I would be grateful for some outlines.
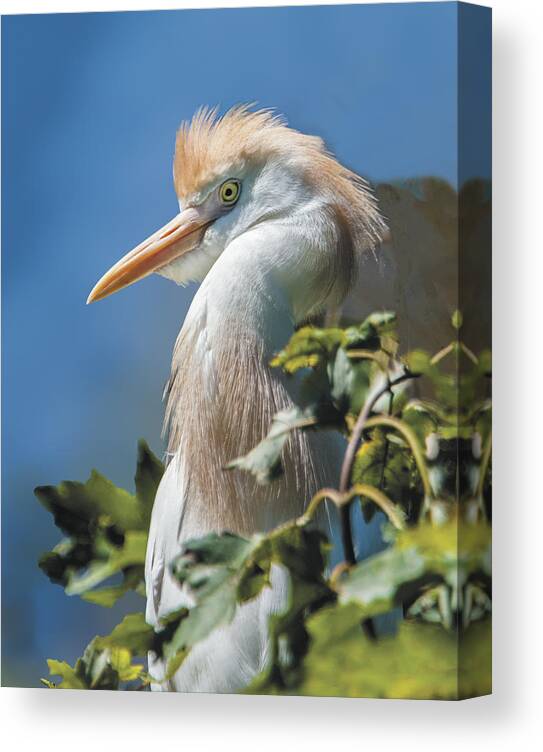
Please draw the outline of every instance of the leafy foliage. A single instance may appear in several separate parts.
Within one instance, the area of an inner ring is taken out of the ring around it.
[[[78,595],[91,602],[104,606],[111,606],[129,589],[144,594],[144,565],[147,536],[154,498],[164,467],[150,451],[146,443],[142,441],[139,445],[135,481],[136,491],[135,496],[118,487],[94,470],[86,484],[66,480],[57,486],[36,487],[35,493],[41,504],[53,514],[55,523],[66,536],[53,550],[42,555],[38,564],[52,582],[62,585],[68,595]],[[122,582],[96,590],[97,586],[120,573]]]
[[[59,684],[42,679],[43,683],[50,688],[69,689],[112,689],[131,688],[131,683],[139,680],[141,686],[145,686],[149,681],[143,665],[133,661],[134,655],[143,655],[154,646],[155,635],[151,627],[146,624],[142,613],[127,615],[108,637],[97,637],[87,646],[82,657],[78,659],[74,667],[63,661],[47,660],[51,675],[61,677]]]
[[[304,376],[301,390],[303,405],[277,412],[266,438],[245,456],[235,459],[228,465],[226,469],[242,469],[251,472],[259,483],[266,483],[282,474],[281,453],[290,433],[295,430],[329,426],[344,428],[347,414],[358,412],[364,403],[372,378],[380,368],[384,368],[390,355],[396,352],[397,344],[394,333],[395,314],[388,312],[371,315],[358,327],[320,329],[312,326],[303,327],[295,333],[286,347],[271,362],[272,367],[282,367],[289,376],[299,371],[310,369]]]
[[[404,622],[395,637],[384,637],[375,642],[363,634],[360,625],[365,616],[365,610],[353,603],[345,606],[329,606],[318,611],[307,620],[310,645],[297,684],[282,688],[274,684],[256,682],[248,691],[255,692],[281,694],[295,694],[321,696],[432,699],[461,698],[487,694],[491,691],[490,680],[491,663],[489,622],[480,622],[472,626],[465,634],[462,641],[462,668],[459,672],[458,641],[456,634],[445,631],[438,625]]]
[[[168,615],[157,634],[145,622],[143,614],[130,614],[107,636],[94,638],[74,667],[59,661],[49,661],[50,672],[62,681],[46,686],[98,689],[147,688],[152,680],[138,660],[151,650],[167,662],[166,679],[174,674],[195,644],[232,620],[238,608],[269,588],[276,566],[288,575],[288,600],[284,611],[269,618],[270,658],[263,672],[246,688],[247,692],[382,697],[457,698],[490,692],[491,408],[489,388],[490,353],[474,354],[458,339],[463,320],[458,311],[452,316],[453,341],[434,355],[416,349],[400,357],[393,313],[375,313],[358,326],[325,329],[303,327],[270,364],[302,379],[300,404],[275,416],[267,436],[245,456],[231,460],[229,471],[251,473],[260,484],[271,483],[280,476],[282,452],[291,431],[341,430],[348,442],[339,489],[324,489],[308,502],[305,515],[269,532],[246,539],[230,533],[213,534],[186,542],[170,566],[173,576],[191,597],[193,605]],[[129,589],[142,593],[145,543],[153,499],[163,468],[142,442],[139,451],[135,495],[127,494],[94,471],[87,484],[67,483],[35,490],[40,501],[49,509],[66,538],[39,561],[43,571],[69,593],[109,606]],[[352,538],[348,508],[360,502],[367,520],[378,511],[385,515],[384,534],[389,546],[380,553],[356,562],[350,558],[329,572],[329,541],[313,524],[318,508],[327,500],[342,520],[344,542]],[[395,633],[375,637],[374,618],[399,612],[404,616]]]
[[[323,577],[328,545],[320,532],[294,521],[273,531],[267,535],[256,535],[248,540],[228,533],[214,534],[186,543],[181,554],[172,564],[172,570],[180,585],[184,585],[194,597],[195,605],[190,609],[183,609],[170,620],[168,638],[158,651],[168,659],[167,676],[171,676],[194,644],[208,636],[213,630],[230,622],[238,606],[257,596],[270,583],[272,564],[279,564],[287,568],[290,578],[291,608],[300,609],[302,605],[327,596],[331,593]]]

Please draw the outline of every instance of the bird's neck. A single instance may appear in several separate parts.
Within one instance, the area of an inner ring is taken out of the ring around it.
[[[196,294],[175,346],[167,403],[166,419],[169,430],[169,450],[183,466],[183,492],[189,506],[185,513],[186,524],[193,533],[213,529],[228,529],[244,534],[275,525],[302,512],[308,497],[320,483],[310,456],[310,448],[304,436],[292,440],[285,462],[285,474],[282,480],[267,487],[257,486],[249,475],[240,471],[223,471],[224,466],[232,459],[248,452],[264,437],[276,412],[292,404],[294,386],[278,370],[269,368],[270,357],[287,342],[293,331],[295,319],[289,297],[276,275],[263,264],[245,264],[242,271],[230,258],[228,263],[219,258]]]

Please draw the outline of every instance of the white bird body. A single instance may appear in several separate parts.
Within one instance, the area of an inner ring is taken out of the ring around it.
[[[154,626],[171,611],[192,602],[168,572],[168,565],[179,552],[183,542],[211,531],[227,530],[246,535],[272,528],[302,513],[308,500],[321,486],[337,486],[343,441],[337,433],[301,435],[293,439],[284,479],[268,486],[258,486],[247,473],[227,473],[220,468],[236,456],[250,450],[267,432],[274,412],[295,403],[298,382],[268,368],[269,360],[293,334],[296,317],[290,301],[301,301],[294,288],[290,293],[280,271],[265,262],[278,251],[302,243],[302,233],[289,227],[260,226],[230,244],[206,276],[191,305],[176,345],[173,368],[180,385],[174,388],[172,421],[179,420],[179,426],[170,426],[178,446],[157,492],[149,537],[146,571],[148,592],[147,619]],[[284,573],[276,568],[272,587],[260,598],[240,609],[231,625],[221,629],[194,649],[172,681],[161,687],[181,691],[234,691],[246,685],[264,666],[267,654],[267,625],[269,614],[280,609],[285,601],[287,584]],[[202,453],[203,477],[198,474],[199,464],[187,459],[188,433],[196,430],[202,439],[197,448]],[[227,422],[218,432],[215,428],[222,404]],[[151,675],[161,677],[161,664],[153,661]],[[196,429],[188,418],[189,406],[199,422]],[[210,483],[211,476],[219,479],[218,488]],[[231,369],[231,379],[224,369]]]
[[[342,301],[357,271],[360,256],[378,243],[386,228],[363,181],[326,154],[321,140],[292,131],[265,111],[253,113],[244,108],[235,108],[218,120],[214,112],[203,111],[179,131],[173,173],[182,211],[175,219],[116,264],[93,289],[89,300],[99,299],[155,271],[182,285],[192,280],[201,281],[176,343],[167,393],[166,424],[171,458],[159,488],[153,510],[146,561],[147,620],[158,629],[161,618],[183,605],[191,605],[190,593],[183,592],[169,571],[169,564],[179,553],[183,542],[215,530],[247,535],[270,529],[301,514],[312,495],[323,486],[337,486],[344,439],[332,432],[296,432],[288,441],[283,455],[284,476],[268,485],[258,486],[250,474],[222,469],[229,461],[248,452],[267,434],[274,413],[297,402],[299,381],[269,367],[269,359],[288,342],[296,326],[310,315]],[[267,626],[269,614],[284,606],[288,585],[286,574],[275,566],[271,585],[260,597],[238,609],[233,622],[194,647],[173,679],[157,685],[156,689],[223,692],[239,690],[264,666],[268,654]],[[161,680],[162,665],[151,657],[150,673]],[[326,514],[317,523],[326,528]]]

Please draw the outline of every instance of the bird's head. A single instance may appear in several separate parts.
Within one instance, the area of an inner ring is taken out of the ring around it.
[[[343,296],[351,283],[360,254],[375,247],[385,235],[386,228],[366,183],[327,152],[320,138],[306,135],[287,127],[282,120],[268,110],[253,111],[238,105],[220,118],[215,110],[201,109],[189,123],[183,123],[177,134],[173,171],[180,211],[171,221],[118,261],[99,281],[89,295],[88,302],[99,300],[155,272],[180,284],[203,280],[218,259],[237,239],[254,230],[286,228],[290,231],[290,241],[280,253],[276,242],[271,244],[267,263],[275,265],[286,277],[295,273],[319,278],[327,298]]]

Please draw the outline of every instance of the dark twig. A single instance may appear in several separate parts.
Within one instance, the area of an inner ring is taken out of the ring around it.
[[[387,462],[388,461],[389,443],[387,436],[385,435],[384,441],[384,445],[383,458],[381,469],[379,485],[380,490],[384,490],[385,482],[385,474]],[[391,390],[389,399],[388,414],[390,415],[392,414],[393,402],[394,395]]]

